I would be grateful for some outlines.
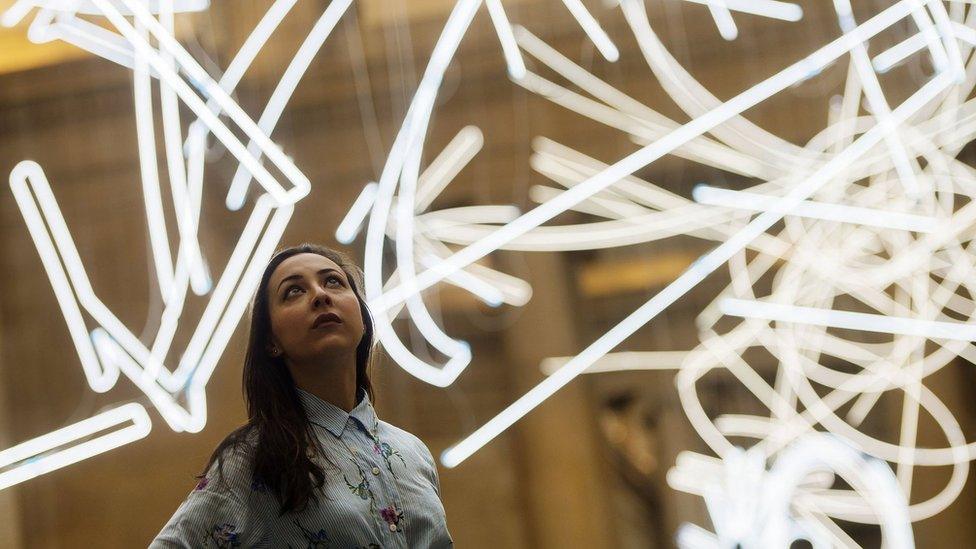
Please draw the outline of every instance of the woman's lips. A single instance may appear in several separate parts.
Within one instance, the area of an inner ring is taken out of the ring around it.
[[[317,329],[326,326],[331,326],[343,323],[337,314],[331,313],[326,314],[322,314],[317,317],[312,326],[312,329]]]
[[[328,326],[333,326],[341,324],[341,322],[335,321],[326,321],[318,324],[313,327],[313,329],[316,329]]]

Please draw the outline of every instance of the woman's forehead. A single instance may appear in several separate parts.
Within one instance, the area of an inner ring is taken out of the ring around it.
[[[342,272],[342,268],[336,263],[330,259],[321,255],[314,253],[300,253],[286,259],[275,269],[270,279],[272,286],[278,281],[292,275],[313,275],[323,269],[333,269]]]

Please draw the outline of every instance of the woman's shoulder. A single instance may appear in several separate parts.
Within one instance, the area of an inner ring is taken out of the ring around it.
[[[396,443],[408,450],[417,454],[432,466],[434,465],[432,455],[427,445],[419,437],[408,431],[382,420],[378,420],[381,437],[392,443]]]
[[[228,463],[246,463],[256,448],[257,442],[257,434],[253,429],[249,429],[242,427],[228,434],[217,446],[214,451],[213,458],[213,462],[222,461]]]
[[[216,448],[206,471],[200,482],[205,487],[211,490],[228,491],[234,494],[241,494],[253,485],[253,456],[257,441],[256,433],[252,431],[244,431],[238,430],[227,436]]]

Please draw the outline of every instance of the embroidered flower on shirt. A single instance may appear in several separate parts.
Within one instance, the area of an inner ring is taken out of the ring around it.
[[[394,505],[391,505],[387,507],[380,510],[380,514],[384,521],[389,524],[396,525],[400,522],[403,517],[402,511],[398,511]]]
[[[194,490],[198,491],[203,490],[206,488],[209,483],[209,479],[206,477],[202,477],[199,481],[195,487]]]
[[[210,546],[212,542],[219,548],[231,548],[240,546],[239,535],[236,531],[236,526],[225,523],[223,524],[215,525],[207,538],[204,539],[204,546]]]
[[[399,451],[394,449],[387,443],[374,440],[373,450],[374,454],[382,456],[390,473],[396,478],[396,474],[393,470],[390,457],[396,456],[404,467],[406,467],[405,461]]]
[[[363,500],[369,499],[371,495],[368,482],[363,476],[361,482],[356,485],[352,484],[344,474],[343,477],[348,487],[353,494],[359,497]]]
[[[370,487],[369,482],[362,469],[359,465],[354,462],[359,472],[360,482],[355,485],[351,483],[346,475],[342,475],[350,491],[364,501],[369,501],[370,512],[374,511],[374,497]]]
[[[321,529],[317,532],[312,531],[301,524],[298,519],[294,519],[293,522],[302,532],[305,539],[308,543],[306,547],[309,549],[316,548],[323,548],[328,547],[331,541],[325,530]]]

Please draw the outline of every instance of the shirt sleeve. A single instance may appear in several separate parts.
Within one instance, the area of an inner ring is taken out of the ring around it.
[[[423,463],[423,467],[420,467],[421,472],[428,480],[432,485],[438,497],[440,497],[439,475],[437,469],[436,463],[431,452],[425,443],[417,436],[407,432],[403,431],[413,442],[413,444]]]
[[[420,444],[427,461],[435,492],[440,498],[440,492],[439,475],[435,459],[433,457],[428,447],[421,440]]]
[[[435,459],[426,444],[420,439],[414,436],[419,448],[419,452],[425,463],[425,467],[423,467],[423,472],[428,478],[438,499],[429,503],[432,509],[436,509],[436,513],[442,517],[439,522],[439,526],[430,532],[429,547],[446,548],[450,548],[454,546],[453,539],[447,527],[446,520],[446,514],[440,499],[440,490],[439,475]]]
[[[246,469],[241,468],[234,458],[224,463],[223,476],[218,473],[215,465],[189,495],[150,545],[151,548],[250,547],[266,543],[269,517],[264,516],[269,506],[256,502],[253,489],[242,492],[239,488],[245,478]]]

